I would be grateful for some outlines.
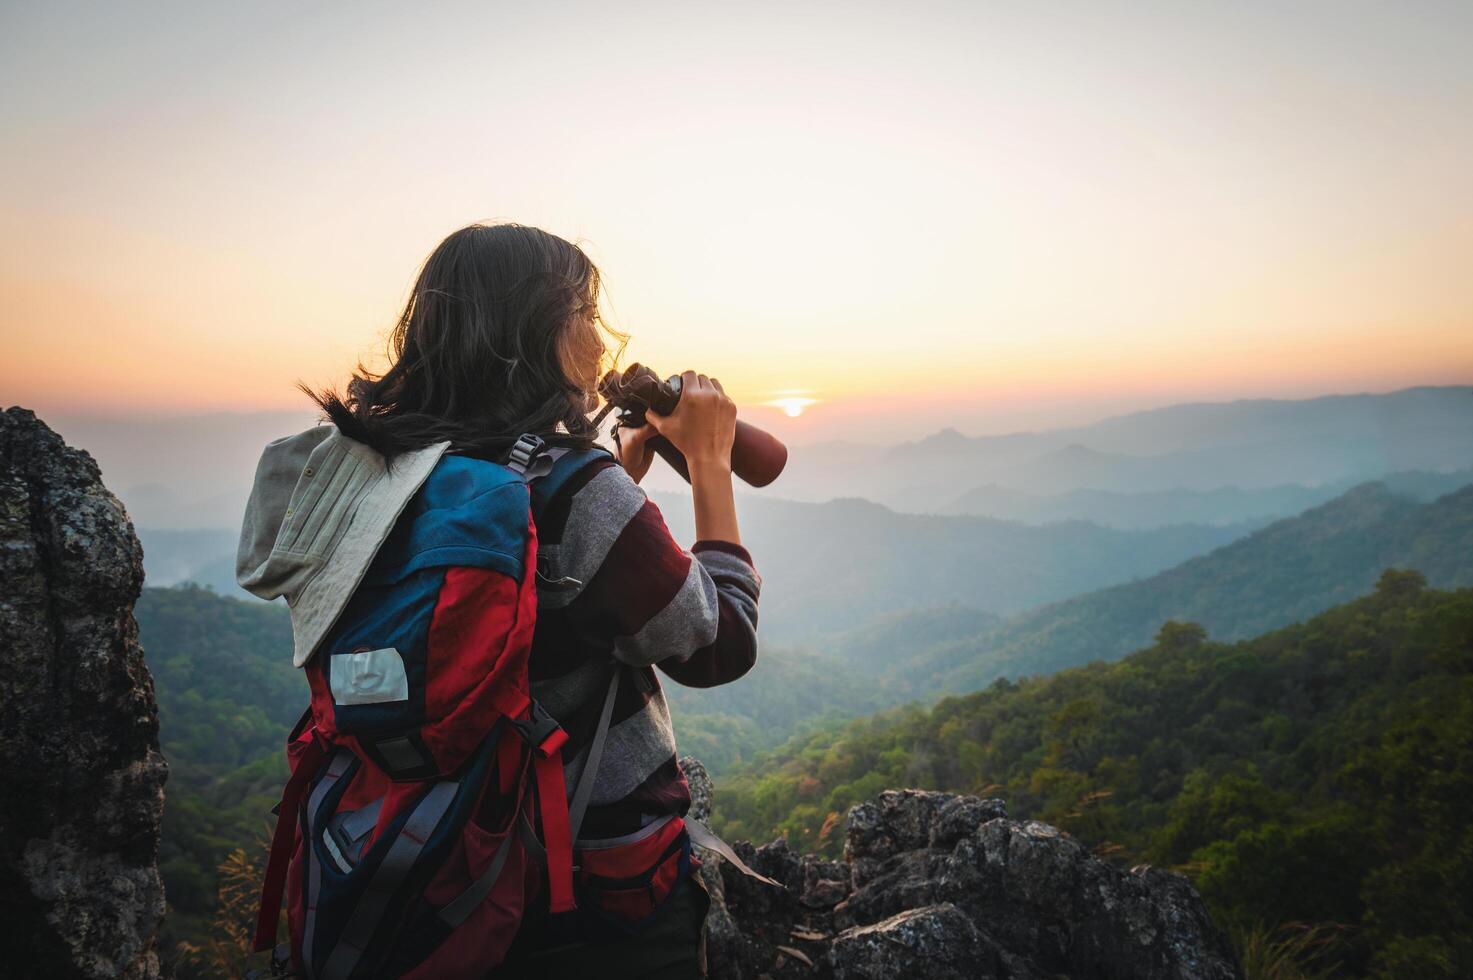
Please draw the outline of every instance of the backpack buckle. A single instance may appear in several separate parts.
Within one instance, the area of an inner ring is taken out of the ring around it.
[[[534,462],[546,449],[546,441],[539,436],[529,433],[524,433],[517,440],[510,450],[507,465],[520,474],[525,474],[530,470]]]
[[[527,719],[512,719],[511,723],[521,736],[541,754],[545,756],[550,755],[566,743],[568,736],[554,717],[547,712],[538,701],[532,700]]]

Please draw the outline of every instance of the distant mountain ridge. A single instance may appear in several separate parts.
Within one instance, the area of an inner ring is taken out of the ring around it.
[[[982,517],[902,514],[864,500],[838,500],[817,504],[744,496],[739,502],[743,540],[754,555],[765,584],[762,612],[764,636],[785,642],[842,629],[883,614],[960,602],[996,614],[1009,614],[1115,582],[1155,572],[1242,536],[1258,525],[1249,523],[1220,526],[1192,525],[1144,530],[1110,529],[1082,522],[1040,527]],[[189,580],[212,588],[223,595],[250,598],[234,584],[235,530],[174,531],[140,528],[149,585],[175,585]],[[688,545],[696,539],[689,497],[654,494],[676,539]]]
[[[1473,386],[1411,388],[1384,394],[1335,395],[1303,400],[1261,399],[1176,405],[1111,417],[1086,426],[970,438],[950,428],[918,441],[889,446],[833,441],[795,447],[787,471],[772,491],[793,500],[820,501],[841,497],[864,497],[908,513],[941,511],[969,490],[990,484],[1051,496],[1077,489],[1112,489],[1119,492],[1266,487],[1374,479],[1396,471],[1473,468]],[[268,442],[313,424],[313,414],[306,411],[223,413],[171,418],[61,416],[52,422],[72,443],[92,452],[138,526],[160,529],[234,528],[238,524],[259,451]],[[1089,451],[1049,456],[1074,445]]]
[[[1459,413],[1473,411],[1473,385],[1453,386],[1418,386],[1385,393],[1334,394],[1304,399],[1240,399],[1223,402],[1189,402],[1115,415],[1083,426],[992,436],[967,437],[951,427],[919,441],[896,445],[889,453],[896,458],[915,458],[937,448],[947,451],[968,447],[981,448],[1032,449],[1034,439],[1051,448],[1079,444],[1109,453],[1140,455],[1214,446],[1249,445],[1277,439],[1289,433],[1305,436],[1331,437],[1377,431],[1391,432],[1414,427],[1438,429],[1448,425],[1463,433],[1472,425],[1465,416],[1458,425]]]
[[[1252,489],[1295,483],[1308,486],[1375,479],[1392,472],[1418,470],[1441,471],[1473,467],[1473,386],[1411,388],[1384,394],[1335,395],[1303,400],[1262,399],[1176,405],[1113,417],[1089,425],[1053,430],[972,437],[947,429],[921,440],[863,453],[849,446],[844,453],[795,453],[781,492],[794,499],[820,499],[835,495],[834,487],[913,513],[944,509],[969,489],[990,484],[1042,495],[1085,489],[1141,492],[1229,487]]]
[[[925,650],[899,651],[887,678],[916,692],[957,693],[980,689],[998,677],[1046,674],[1095,660],[1114,660],[1148,643],[1163,622],[1183,619],[1202,624],[1216,640],[1240,639],[1303,619],[1367,591],[1386,567],[1415,568],[1441,589],[1473,584],[1473,484],[1425,504],[1393,492],[1381,483],[1369,483],[1296,517],[1281,520],[1221,548],[1144,579],[1095,591],[1024,613],[987,632],[932,642]]]
[[[1008,615],[1100,586],[1150,574],[1243,536],[1259,524],[1187,525],[1132,532],[1080,522],[1035,526],[983,517],[904,514],[864,499],[846,499],[809,503],[745,495],[739,499],[742,538],[763,577],[762,628],[767,636],[787,644],[859,625],[881,615],[956,603],[991,614]],[[692,510],[688,496],[654,494],[677,541],[695,541]]]
[[[1325,502],[1353,488],[1354,482],[1339,481],[1315,486],[1287,485],[1259,488],[1222,487],[1209,490],[1180,489],[1132,493],[1104,490],[1079,489],[1057,494],[1033,494],[993,484],[968,491],[942,509],[941,513],[986,516],[1037,524],[1080,519],[1108,527],[1142,529],[1188,523],[1218,524],[1286,517]],[[1425,502],[1473,482],[1473,468],[1445,473],[1420,471],[1390,474],[1380,479],[1396,492]]]

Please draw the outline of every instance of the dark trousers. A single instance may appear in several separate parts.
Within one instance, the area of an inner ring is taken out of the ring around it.
[[[593,976],[606,980],[697,980],[706,976],[704,923],[710,902],[709,895],[697,872],[687,877],[667,899],[667,906],[659,918],[641,934],[613,943],[576,942],[519,956],[491,973],[490,980],[537,980]]]

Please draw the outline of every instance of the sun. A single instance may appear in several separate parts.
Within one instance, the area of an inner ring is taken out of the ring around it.
[[[769,401],[763,404],[782,409],[788,417],[795,418],[801,415],[806,408],[818,402],[815,398],[799,396],[786,396]]]

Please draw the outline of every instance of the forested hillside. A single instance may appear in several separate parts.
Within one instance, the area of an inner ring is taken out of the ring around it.
[[[720,785],[716,809],[720,832],[729,837],[763,839],[780,832],[802,847],[837,851],[836,823],[846,808],[886,787],[905,785],[1007,797],[1011,811],[1057,824],[1117,859],[1170,865],[1190,873],[1222,922],[1238,928],[1294,922],[1337,923],[1335,953],[1346,971],[1383,977],[1458,977],[1473,974],[1473,774],[1473,589],[1433,591],[1416,571],[1387,571],[1369,596],[1257,639],[1230,644],[1211,641],[1197,624],[1173,622],[1162,627],[1153,645],[1117,663],[1096,663],[1043,678],[997,682],[983,692],[944,700],[929,710],[911,707],[798,739]]]
[[[998,678],[1042,674],[1100,659],[1112,661],[1147,643],[1162,623],[1174,619],[1196,621],[1218,640],[1243,638],[1302,619],[1367,591],[1385,567],[1417,568],[1439,587],[1473,584],[1473,485],[1423,505],[1372,482],[1296,517],[1279,521],[1241,540],[1150,577],[1086,594],[1027,613],[986,632],[963,631],[917,644],[905,640],[907,630],[897,627],[892,668],[886,672],[887,682],[918,695],[976,690]],[[819,648],[842,658],[842,644]],[[919,614],[918,636],[925,630],[926,614]]]
[[[761,668],[755,669],[737,683],[714,688],[692,689],[665,679],[663,684],[681,751],[701,759],[717,776],[796,734],[892,706],[895,702],[889,693],[841,661],[794,650],[763,648],[759,660]]]
[[[1034,675],[1096,659],[1114,659],[1147,642],[1168,618],[1202,623],[1215,640],[1236,638],[1299,619],[1371,587],[1378,569],[1393,565],[1423,569],[1438,586],[1473,582],[1473,487],[1424,506],[1373,484],[1150,579],[1097,592],[1007,621],[960,603],[917,613],[857,619],[854,629],[817,638],[809,650],[764,642],[758,667],[738,684],[711,690],[689,690],[666,684],[681,749],[706,760],[724,786],[728,773],[796,735],[833,730],[846,720],[915,699],[979,689],[998,676]],[[188,936],[216,895],[216,866],[231,850],[263,832],[285,774],[280,742],[306,702],[305,682],[290,665],[290,623],[284,606],[230,599],[199,588],[146,589],[137,606],[141,635],[160,699],[162,744],[172,766],[160,863],[176,913],[169,929]],[[831,769],[801,774],[802,797],[788,800],[786,782],[750,790],[766,809],[745,811],[751,833],[769,825],[817,834],[835,803],[924,779],[928,748],[896,768],[880,765],[826,784]],[[964,742],[935,751],[969,760],[977,750]],[[903,717],[927,717],[916,707]],[[867,719],[860,727],[891,723]]]
[[[291,626],[285,606],[225,598],[201,588],[172,589],[145,588],[135,607],[141,640],[154,681],[160,709],[160,742],[172,770],[167,789],[159,862],[173,914],[166,925],[175,937],[193,937],[216,900],[218,865],[233,848],[246,845],[266,830],[287,772],[282,750],[285,736],[307,703],[306,681],[291,664]]]

